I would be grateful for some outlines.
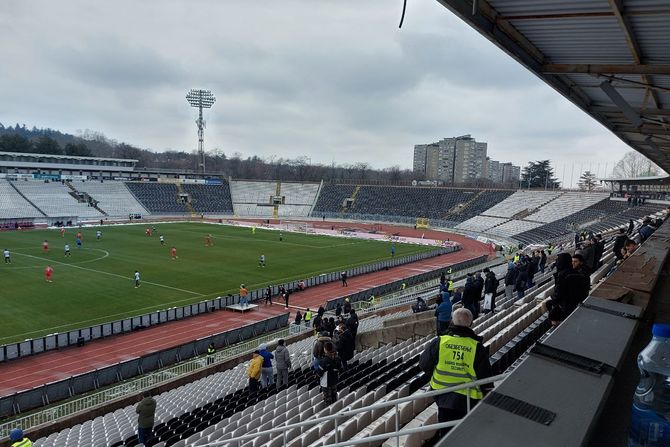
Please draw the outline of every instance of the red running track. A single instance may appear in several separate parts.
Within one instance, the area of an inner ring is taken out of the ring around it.
[[[242,313],[220,311],[162,324],[139,331],[89,342],[83,347],[72,347],[14,360],[0,364],[0,397],[27,390],[51,382],[60,380],[178,345],[217,333],[241,327],[288,311],[282,305],[276,304],[272,306],[261,305],[256,311]],[[480,256],[489,254],[488,246],[464,237],[441,232],[388,226],[384,225],[386,232],[410,236],[425,233],[426,237],[441,239],[446,237],[461,244],[463,249],[457,252],[432,258],[393,268],[386,271],[372,273],[350,278],[348,287],[342,287],[339,282],[320,285],[291,295],[289,306],[315,309],[329,299],[346,296],[356,292]],[[336,223],[335,227],[366,228],[366,224],[348,224]],[[330,227],[332,223],[316,222],[324,225]]]

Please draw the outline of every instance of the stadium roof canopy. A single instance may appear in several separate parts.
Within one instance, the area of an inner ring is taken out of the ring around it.
[[[665,172],[670,172],[670,0],[437,0],[442,4],[534,73],[568,99],[617,135],[622,140],[660,166]]]
[[[607,182],[627,184],[638,184],[661,185],[670,184],[670,176],[666,175],[661,176],[636,177],[622,178],[599,178],[598,180],[602,182]]]

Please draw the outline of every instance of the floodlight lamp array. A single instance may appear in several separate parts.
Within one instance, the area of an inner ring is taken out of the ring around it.
[[[216,99],[210,90],[191,89],[186,96],[186,98],[190,105],[193,107],[211,108],[214,103],[215,103]]]

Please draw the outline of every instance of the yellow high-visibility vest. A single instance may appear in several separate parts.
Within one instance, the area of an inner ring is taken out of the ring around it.
[[[307,323],[307,321],[311,321],[312,317],[312,311],[307,311],[304,316],[304,319]]]
[[[453,292],[454,288],[454,284],[453,280],[448,280],[447,283],[447,289],[449,292]]]
[[[448,335],[440,336],[438,362],[433,372],[430,382],[432,389],[437,390],[446,388],[478,380],[474,369],[474,364],[477,342],[471,338]],[[454,391],[465,396],[469,394],[471,399],[483,399],[483,394],[479,386],[466,389]]]

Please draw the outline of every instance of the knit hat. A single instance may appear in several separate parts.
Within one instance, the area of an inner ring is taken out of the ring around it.
[[[261,350],[265,350],[267,349],[267,345],[264,343],[263,343],[259,345],[258,349]]]

